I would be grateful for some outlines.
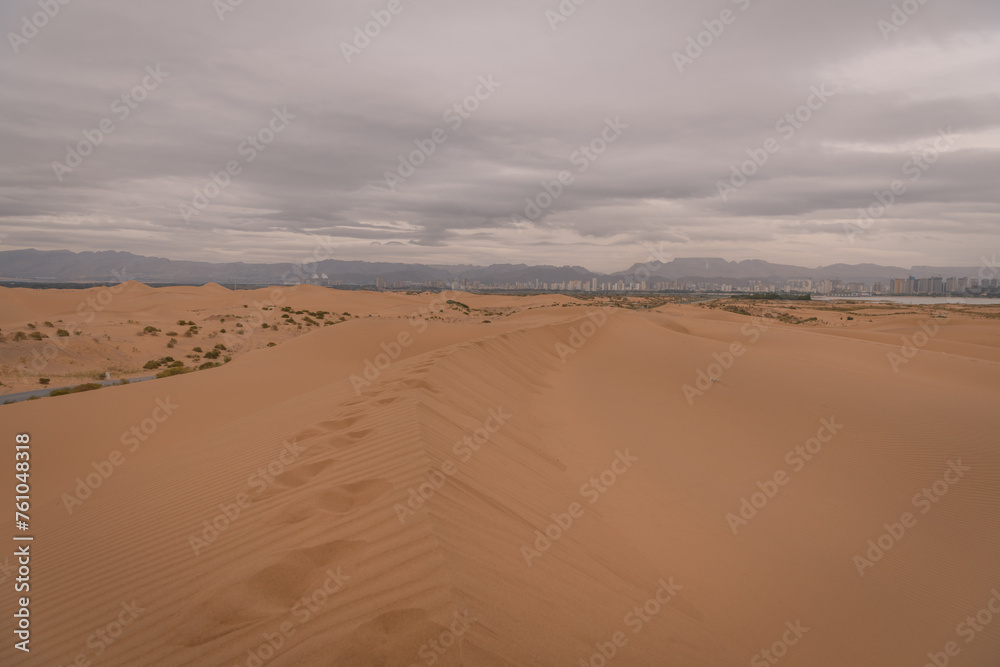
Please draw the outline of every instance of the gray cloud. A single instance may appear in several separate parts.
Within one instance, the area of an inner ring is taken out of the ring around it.
[[[0,227],[5,248],[113,249],[200,260],[292,261],[311,252],[319,235],[333,238],[337,258],[436,263],[514,261],[578,264],[609,271],[645,259],[644,243],[664,241],[675,255],[765,259],[785,263],[977,264],[984,248],[996,247],[1000,142],[1000,7],[992,0],[931,0],[885,39],[876,23],[892,15],[893,2],[660,2],[588,0],[553,31],[545,14],[560,2],[516,0],[504,3],[402,0],[402,11],[348,64],[341,48],[388,0],[274,3],[247,0],[220,19],[210,1],[112,3],[106,0],[70,1],[15,53],[8,36],[39,10],[37,2],[12,0],[0,6],[0,89]],[[901,173],[904,163],[951,125],[956,141],[854,245],[842,229]],[[835,93],[725,202],[717,184],[777,132],[776,123],[808,101],[811,88],[825,83]],[[386,187],[386,176],[438,127],[449,137],[393,192]],[[51,166],[107,118],[116,127],[60,183]],[[680,73],[673,57],[728,8],[736,18]],[[180,211],[231,160],[242,169],[199,214],[186,221]],[[581,173],[575,154],[617,116],[629,128]],[[565,169],[575,179],[527,226],[511,221]],[[267,126],[276,106],[295,116],[251,162],[240,146]],[[445,114],[491,75],[502,84],[454,129]],[[170,74],[122,119],[120,99],[156,65]]]

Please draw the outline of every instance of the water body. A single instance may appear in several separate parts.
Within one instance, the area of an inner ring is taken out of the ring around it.
[[[812,301],[848,301],[871,302],[886,302],[907,305],[933,305],[954,304],[977,305],[995,305],[1000,304],[1000,298],[983,298],[948,296],[933,297],[911,296],[850,297],[821,297],[813,296]]]

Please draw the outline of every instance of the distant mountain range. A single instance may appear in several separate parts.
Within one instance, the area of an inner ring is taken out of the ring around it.
[[[434,265],[336,260],[331,259],[304,266],[291,263],[216,263],[172,260],[114,251],[88,252],[26,250],[0,251],[0,280],[54,282],[112,282],[127,279],[148,283],[224,284],[289,284],[324,278],[332,284],[360,285],[373,284],[380,278],[388,282],[477,281],[484,284],[501,283],[558,283],[572,281],[614,282],[620,279],[653,282],[678,279],[691,281],[739,283],[749,280],[776,282],[794,278],[833,279],[849,282],[885,282],[893,278],[918,277],[977,277],[980,267],[939,267],[917,266],[910,268],[865,264],[857,265],[837,264],[815,268],[776,264],[760,260],[729,261],[719,258],[681,258],[665,263],[656,261],[635,265],[626,270],[610,274],[594,273],[580,266],[532,266],[524,264],[464,265]]]

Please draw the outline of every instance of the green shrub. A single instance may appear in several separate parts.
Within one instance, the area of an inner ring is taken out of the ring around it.
[[[151,325],[147,325],[142,331],[141,333],[154,335],[160,332],[161,330]]]
[[[199,346],[193,348],[193,351],[198,353],[202,353],[203,351],[201,347]]]
[[[276,346],[276,343],[274,342],[269,342],[267,345],[267,347],[272,347]]]
[[[205,362],[198,367],[198,370],[203,370],[216,367],[221,366],[221,364],[214,362]]]
[[[150,360],[145,363],[143,367],[144,369],[151,370],[158,369],[161,365],[159,361],[154,360]]]
[[[73,387],[68,390],[68,393],[79,393],[103,388],[103,385],[96,383],[85,383]]]
[[[17,331],[14,335],[13,340],[16,341],[26,340],[27,339],[27,335],[25,332],[21,331]]]
[[[37,331],[33,331],[30,335],[31,339],[40,341],[41,340],[45,337],[42,333]]]
[[[38,380],[40,384],[44,385],[48,385],[50,382],[50,378],[46,378],[40,377]]]
[[[69,331],[68,331],[64,329],[58,329],[56,333],[58,337],[69,337],[70,335]]]
[[[158,378],[164,378],[186,373],[192,372],[192,369],[184,367],[172,367],[160,372],[155,376]]]
[[[49,321],[45,321],[43,324],[43,326],[51,328],[54,328],[54,324],[53,323]]]

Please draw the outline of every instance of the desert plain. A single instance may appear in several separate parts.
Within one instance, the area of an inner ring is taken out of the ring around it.
[[[18,574],[13,507],[1,559],[2,665],[314,666],[757,666],[996,667],[1000,654],[1000,307],[715,299],[688,303],[682,298],[343,291],[306,285],[235,291],[216,285],[156,288],[132,282],[83,290],[0,289],[0,392],[7,394],[163,374],[155,379],[1,405],[5,503],[14,503],[16,434],[30,434],[30,592],[13,593]],[[19,595],[30,596],[30,654],[14,648]]]

